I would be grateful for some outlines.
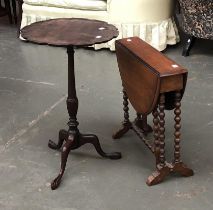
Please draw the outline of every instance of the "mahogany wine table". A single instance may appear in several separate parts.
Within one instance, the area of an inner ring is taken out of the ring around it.
[[[117,152],[111,153],[105,153],[102,149],[100,145],[99,140],[97,136],[92,134],[80,134],[78,127],[79,124],[77,120],[78,103],[78,99],[76,93],[75,81],[74,66],[74,46],[89,46],[95,44],[106,42],[118,36],[118,32],[117,28],[112,25],[106,23],[101,21],[84,19],[74,18],[69,19],[63,18],[45,21],[37,22],[25,27],[21,31],[22,37],[31,42],[39,44],[46,44],[48,45],[65,47],[67,48],[68,58],[68,88],[67,109],[69,114],[68,131],[63,129],[59,131],[59,139],[57,144],[50,140],[48,146],[53,149],[60,149],[62,146],[61,159],[61,169],[58,176],[55,178],[51,184],[51,187],[54,191],[60,184],[61,180],[64,173],[68,156],[70,150],[74,150],[87,143],[93,144],[96,150],[101,156],[112,159],[117,159],[121,158],[121,153]]]
[[[165,56],[137,37],[133,37],[116,41],[116,53],[123,86],[123,100],[124,120],[121,129],[116,132],[112,137],[116,139],[122,137],[129,129],[133,129],[136,133],[144,142],[147,147],[154,153],[156,160],[156,171],[152,175],[148,177],[147,184],[152,185],[159,183],[168,175],[172,172],[180,173],[183,176],[192,176],[194,172],[182,162],[180,157],[180,148],[181,108],[181,99],[184,93],[187,79],[187,70]],[[170,163],[166,162],[165,153],[165,109],[170,110],[174,109],[175,118],[174,129],[174,160]],[[151,127],[147,124],[147,115],[153,112],[153,123],[154,139],[153,143],[149,142],[143,135],[152,131]],[[130,122],[128,110],[128,98],[137,113],[137,118],[135,122]]]

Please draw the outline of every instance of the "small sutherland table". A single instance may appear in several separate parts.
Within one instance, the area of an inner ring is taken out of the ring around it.
[[[121,129],[116,132],[113,136],[114,139],[119,138],[126,133],[129,129],[133,129],[137,134],[154,154],[156,159],[156,172],[149,176],[147,182],[148,185],[153,185],[163,181],[164,178],[172,172],[176,172],[184,176],[192,176],[194,172],[181,161],[180,148],[181,109],[181,99],[184,93],[187,79],[187,70],[165,56],[137,37],[133,37],[116,41],[116,52],[123,88],[124,121]],[[170,110],[174,109],[175,118],[174,119],[174,159],[172,163],[166,162],[165,153],[165,109]],[[148,132],[152,131],[148,125],[146,119],[148,114],[153,113],[154,117],[153,122],[154,139],[153,144],[146,140],[142,134],[144,131]],[[129,120],[128,105],[128,98],[136,111],[138,116],[135,122],[131,123]]]
[[[46,44],[54,46],[61,46],[67,48],[68,58],[68,88],[67,109],[69,114],[68,131],[64,130],[59,130],[59,139],[57,144],[50,140],[48,144],[50,148],[55,149],[60,149],[62,146],[61,159],[61,169],[59,175],[55,178],[51,184],[51,187],[54,191],[60,184],[61,180],[64,173],[68,156],[70,150],[74,150],[87,143],[93,144],[96,150],[101,156],[112,159],[117,159],[121,158],[121,153],[117,152],[111,153],[105,153],[102,149],[100,145],[99,140],[97,136],[92,134],[81,134],[78,129],[77,113],[78,107],[78,99],[76,93],[75,81],[74,66],[74,46],[89,46],[95,44],[106,42],[118,36],[118,31],[114,26],[101,21],[84,19],[76,19],[78,18],[68,19],[63,18],[59,19],[55,19],[46,21],[38,22],[26,27],[21,30],[21,35],[27,40],[34,43],[41,44]],[[65,144],[63,144],[65,140]]]

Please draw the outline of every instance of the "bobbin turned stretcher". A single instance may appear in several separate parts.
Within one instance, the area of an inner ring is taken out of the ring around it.
[[[144,142],[153,153],[155,155],[156,163],[156,171],[148,177],[147,182],[148,185],[153,185],[159,183],[172,172],[176,172],[187,177],[193,175],[193,170],[189,168],[181,161],[180,149],[181,107],[181,101],[185,88],[187,80],[187,70],[165,56],[137,37],[133,37],[116,41],[116,54],[123,87],[123,100],[124,120],[121,128],[113,136],[114,140],[120,138],[130,129],[133,129],[136,133]],[[167,162],[165,156],[165,110],[174,110],[175,115],[174,122],[175,133],[174,131],[174,160],[170,163]],[[154,137],[153,144],[151,144],[143,137],[152,131],[151,127],[147,123],[147,116],[151,113],[153,114],[153,133]],[[129,116],[128,99],[137,113],[137,117],[134,122],[130,122]]]

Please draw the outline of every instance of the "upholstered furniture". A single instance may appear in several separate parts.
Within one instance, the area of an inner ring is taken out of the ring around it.
[[[18,27],[18,36],[20,32],[19,30],[21,26],[22,12],[23,12],[22,9],[23,0],[16,0],[18,7],[18,15],[17,19]]]
[[[188,56],[193,43],[194,43],[196,37],[197,38],[209,39],[213,40],[213,0],[179,0],[181,19],[180,24],[181,22],[181,27],[183,30],[188,36],[188,37],[183,50],[183,56]]]
[[[68,19],[69,17],[95,19],[105,21],[114,25],[118,28],[120,33],[118,38],[122,38],[130,36],[138,36],[159,50],[164,50],[168,44],[176,44],[179,40],[179,38],[176,26],[173,20],[173,12],[174,0],[124,0],[59,0],[24,0],[23,7],[23,11],[21,27],[23,27],[37,21],[63,17]],[[115,49],[114,46],[115,39],[104,44],[94,45],[95,49],[106,48]]]
[[[0,17],[3,16],[7,15],[10,23],[11,24],[13,23],[13,19],[11,7],[10,0],[6,0],[2,1],[0,0]],[[14,6],[15,0],[12,0],[12,6],[14,17],[16,13],[14,10]],[[1,3],[5,4],[4,5],[4,8],[3,5]]]

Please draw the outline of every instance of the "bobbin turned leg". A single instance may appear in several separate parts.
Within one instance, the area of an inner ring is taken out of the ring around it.
[[[137,118],[135,119],[135,123],[142,131],[144,135],[146,135],[151,132],[153,131],[151,126],[147,123],[147,115],[142,114],[138,113],[137,114]]]
[[[158,134],[159,128],[159,120],[158,116],[159,114],[157,108],[157,107],[153,110],[152,115],[153,113],[153,124],[154,124],[153,128],[154,134],[153,132],[154,138],[154,152],[156,160],[156,167],[160,162],[160,149],[159,144],[160,146],[159,141],[159,132]]]
[[[129,120],[129,112],[128,101],[128,97],[124,89],[123,90],[123,104],[124,116],[124,120],[122,124],[122,127],[117,131],[113,134],[112,138],[114,139],[118,139],[120,138],[131,129],[132,126],[130,121]]]
[[[180,155],[180,138],[181,134],[180,131],[181,125],[180,123],[181,119],[180,114],[181,116],[181,108],[180,110],[181,104],[181,94],[180,92],[176,92],[175,97],[175,111],[174,109],[175,116],[174,121],[175,119],[175,127],[174,125],[175,130],[174,137],[175,135],[174,142],[174,156],[173,167],[172,171],[180,173],[183,176],[191,176],[194,174],[192,169],[188,168],[181,160]]]
[[[168,165],[165,161],[165,119],[164,121],[165,115],[165,111],[164,113],[165,107],[165,96],[163,93],[160,95],[159,104],[159,122],[158,119],[158,114],[157,109],[153,111],[154,119],[154,135],[155,139],[154,143],[155,145],[156,165],[157,171],[156,171],[151,175],[148,178],[146,184],[147,182],[147,185],[151,186],[163,181],[164,178],[170,173],[170,169]]]

